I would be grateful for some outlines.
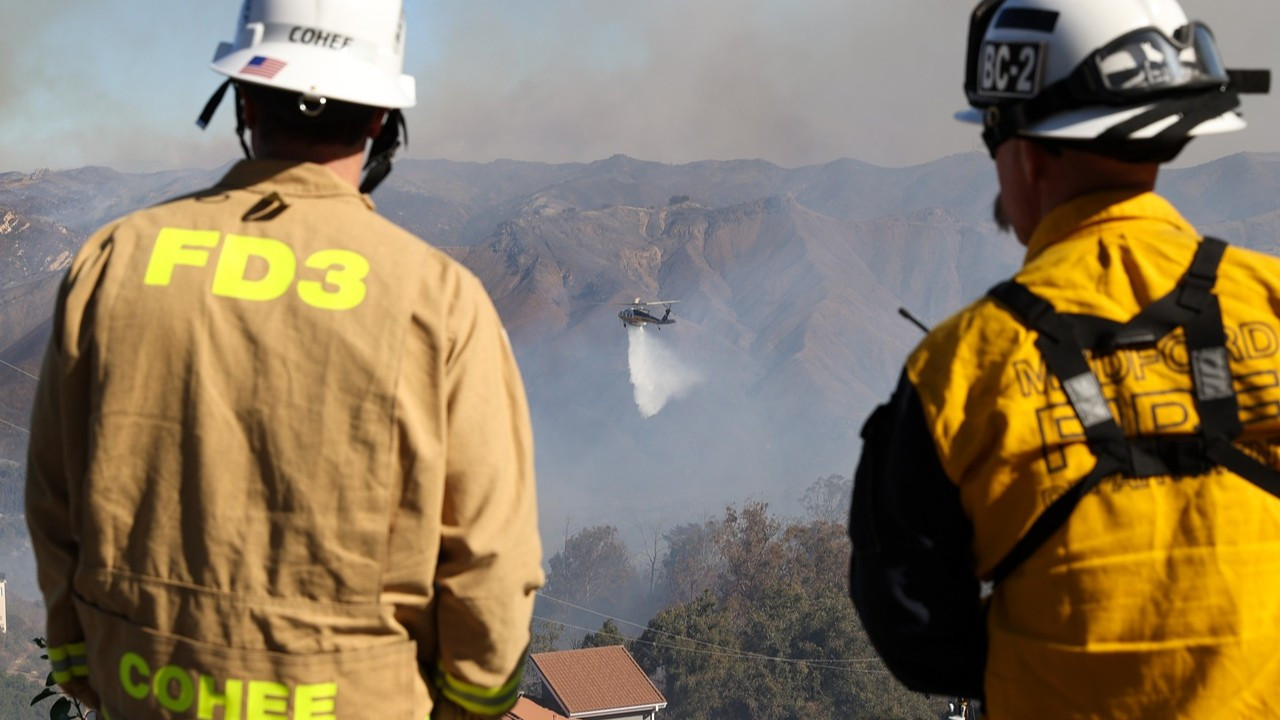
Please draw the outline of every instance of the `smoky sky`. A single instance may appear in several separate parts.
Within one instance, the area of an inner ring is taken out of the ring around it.
[[[640,3],[612,0],[409,0],[407,70],[417,77],[420,104],[409,111],[409,157],[486,161],[502,158],[550,162],[591,161],[618,153],[672,164],[707,159],[760,158],[791,167],[849,157],[887,166],[910,165],[954,153],[982,150],[977,131],[950,118],[962,105],[963,56],[970,2],[947,0],[655,0]],[[55,3],[9,3],[0,32],[0,171],[101,164],[128,170],[218,165],[237,156],[229,103],[205,134],[195,129],[193,119],[219,80],[206,66],[218,41],[231,39],[238,2],[176,3],[154,0],[109,4],[65,0]],[[1185,0],[1187,12],[1213,26],[1229,65],[1280,68],[1280,47],[1272,38],[1280,8],[1273,0]],[[1280,105],[1275,98],[1247,96],[1245,108],[1252,128],[1236,135],[1197,141],[1182,162],[1197,162],[1239,151],[1280,151]]]
[[[424,97],[414,125],[424,143],[444,156],[503,157],[545,160],[592,160],[618,152],[669,163],[698,159],[762,158],[793,166],[850,156],[883,163],[914,162],[976,147],[968,129],[934,121],[960,107],[958,63],[964,38],[944,30],[936,12],[919,13],[935,29],[916,27],[913,43],[893,38],[909,33],[911,15],[896,2],[787,2],[764,0],[704,0],[694,3],[663,0],[647,3],[595,3],[557,2],[526,24],[515,26],[493,16],[483,3],[468,3],[455,15],[464,32],[451,35],[446,53],[424,73]],[[924,148],[909,128],[923,123],[939,128],[948,140]],[[950,0],[951,23],[963,22],[965,12]],[[471,37],[486,37],[483,48],[474,46]]]

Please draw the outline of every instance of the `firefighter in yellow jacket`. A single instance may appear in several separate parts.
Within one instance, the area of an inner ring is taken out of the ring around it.
[[[515,701],[523,669],[534,593],[542,583],[530,428],[520,375],[499,318],[479,281],[454,261],[379,216],[358,185],[366,192],[386,174],[401,126],[400,109],[414,105],[414,78],[401,74],[405,31],[400,1],[247,0],[236,40],[219,48],[212,66],[235,87],[239,125],[251,131],[252,155],[210,189],[132,214],[94,233],[77,257],[62,286],[33,418],[26,506],[48,612],[49,655],[58,684],[115,720],[156,718],[341,720],[499,716]],[[212,115],[225,83],[201,119]]]
[[[1158,165],[1171,159],[1195,136],[1241,129],[1239,93],[1267,90],[1265,71],[1225,71],[1209,28],[1189,20],[1174,0],[984,0],[973,14],[965,85],[973,109],[960,117],[980,122],[1000,180],[997,216],[1027,248],[1021,272],[931,332],[909,358],[895,395],[866,422],[853,499],[851,591],[868,634],[891,670],[913,690],[984,698],[989,718],[1280,718],[1280,370],[1280,261],[1201,236],[1154,189]]]

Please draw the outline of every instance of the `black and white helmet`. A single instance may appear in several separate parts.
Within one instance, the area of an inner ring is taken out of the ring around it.
[[[371,192],[390,172],[392,158],[406,136],[401,109],[416,106],[416,84],[413,76],[403,73],[405,42],[403,0],[244,0],[237,18],[235,41],[219,43],[210,68],[229,79],[212,95],[196,122],[199,127],[206,128],[231,83],[244,83],[297,93],[297,111],[309,117],[320,117],[329,101],[340,101],[366,107],[388,109],[387,118],[370,151],[360,191]],[[252,155],[244,137],[245,123],[242,110],[237,100],[237,135],[247,158]]]
[[[1129,160],[1161,162],[1172,159],[1193,136],[1239,131],[1246,125],[1238,110],[1240,93],[1269,92],[1269,71],[1229,71],[1223,63],[1213,33],[1202,23],[1189,21],[1177,0],[982,0],[971,18],[965,88],[971,108],[956,114],[959,120],[983,124],[986,145],[993,155],[1001,143],[1014,136],[1040,138]]]

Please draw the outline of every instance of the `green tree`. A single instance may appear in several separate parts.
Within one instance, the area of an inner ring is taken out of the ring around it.
[[[899,686],[877,658],[860,625],[847,594],[847,573],[850,549],[843,524],[824,519],[786,522],[770,513],[765,503],[749,502],[740,507],[729,506],[721,517],[696,526],[681,526],[667,535],[670,546],[667,567],[691,567],[711,576],[695,599],[674,602],[653,618],[635,646],[634,655],[667,696],[670,715],[688,720],[765,717],[782,719],[845,718],[934,718],[942,706]]]
[[[698,598],[706,591],[713,589],[720,561],[714,536],[714,526],[709,523],[689,523],[675,527],[663,536],[669,549],[663,559],[660,578],[662,590],[668,604],[688,603]]]
[[[615,605],[621,595],[634,580],[635,574],[629,551],[619,537],[616,526],[600,525],[584,529],[566,539],[563,549],[550,558],[548,578],[545,589],[547,595],[584,606],[592,606],[597,600],[606,600]]]
[[[815,521],[823,521],[841,524],[847,523],[851,505],[853,480],[836,474],[819,478],[807,488],[802,498],[802,504],[806,512],[807,519]]]
[[[529,650],[530,654],[549,652],[557,650],[565,628],[561,623],[545,620],[535,619],[531,629],[532,635]],[[543,684],[540,677],[534,667],[531,659],[526,659],[525,670],[520,687],[521,693],[535,699],[541,698],[543,690]]]
[[[769,514],[767,502],[753,501],[745,504],[741,511],[732,505],[726,508],[723,518],[714,525],[714,536],[718,552],[723,561],[718,579],[720,596],[731,605],[758,604],[762,602],[769,586],[780,573],[782,558],[776,550],[782,526],[781,520]]]
[[[673,716],[689,720],[717,717],[719,688],[729,681],[737,666],[721,648],[731,648],[737,643],[711,590],[706,590],[695,600],[665,608],[655,616],[639,639],[633,656],[659,687],[669,702],[668,712]]]
[[[0,718],[7,720],[41,720],[42,715],[47,716],[42,708],[32,708],[31,699],[43,686],[42,680],[23,673],[0,672]]]
[[[563,624],[557,622],[545,620],[535,620],[533,624],[531,634],[530,653],[548,652],[557,650],[565,629]]]
[[[602,623],[600,630],[594,633],[587,633],[579,644],[579,649],[615,646],[619,645],[631,649],[633,638],[627,636],[622,633],[613,619],[609,618]]]

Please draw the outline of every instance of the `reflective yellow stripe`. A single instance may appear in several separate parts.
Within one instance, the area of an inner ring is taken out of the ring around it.
[[[442,687],[441,694],[447,699],[470,713],[487,716],[502,714],[515,705],[518,695],[514,695],[508,700],[501,703],[479,702],[458,693],[447,687]]]
[[[54,680],[58,683],[68,683],[75,677],[84,678],[89,676],[89,671],[87,663],[87,647],[85,643],[81,642],[66,645],[48,648],[48,657],[51,662]]]
[[[518,689],[523,676],[524,666],[523,661],[505,684],[497,688],[487,688],[469,683],[453,676],[440,665],[437,682],[443,695],[451,701],[470,712],[487,715],[494,715],[505,712],[513,706],[518,698]]]

